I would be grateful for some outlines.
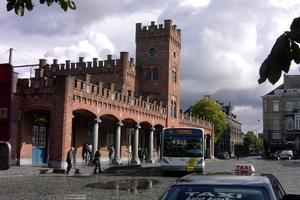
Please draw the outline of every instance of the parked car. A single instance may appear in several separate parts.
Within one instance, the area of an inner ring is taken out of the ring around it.
[[[281,151],[276,151],[276,152],[269,155],[269,157],[271,160],[275,159],[277,160],[281,160],[282,158],[282,160],[286,159],[291,160],[293,157],[293,152],[290,150],[279,150]]]
[[[161,196],[158,200],[183,200],[221,200],[225,199],[236,200],[295,200],[300,198],[300,195],[285,194],[286,193],[280,183],[274,175],[270,174],[258,174],[254,173],[254,167],[251,165],[236,165],[236,173],[210,173],[200,174],[194,173],[183,177],[171,185]]]
[[[217,156],[217,158],[222,159],[229,159],[230,157],[228,152],[220,152]]]

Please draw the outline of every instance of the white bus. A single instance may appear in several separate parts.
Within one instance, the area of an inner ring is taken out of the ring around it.
[[[200,128],[180,128],[174,127],[176,128],[164,128],[162,135],[162,149],[161,170],[164,172],[176,171],[197,172],[203,172],[205,167],[204,154],[204,130]]]

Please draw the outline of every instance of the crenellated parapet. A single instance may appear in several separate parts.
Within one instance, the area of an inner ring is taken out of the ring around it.
[[[156,25],[154,21],[151,22],[151,25],[147,26],[142,26],[142,23],[136,23],[136,43],[140,42],[137,40],[151,40],[155,39],[159,42],[161,40],[166,40],[170,41],[180,49],[181,47],[181,29],[177,29],[177,26],[172,24],[172,20],[164,20],[164,25],[162,24]]]
[[[99,74],[120,74],[121,77],[127,70],[135,76],[135,65],[133,57],[129,59],[129,52],[120,52],[120,59],[112,59],[112,55],[108,55],[106,60],[97,60],[99,59],[94,57],[92,61],[85,62],[83,57],[79,57],[79,62],[72,62],[68,60],[64,63],[58,63],[58,60],[56,59],[53,60],[52,64],[47,63],[47,59],[40,59],[39,68],[35,72],[35,78],[38,79],[42,77],[49,77],[63,75],[71,75],[80,78],[84,74],[92,74],[90,75]]]
[[[167,117],[167,108],[162,105],[162,101],[160,104],[150,102],[148,97],[146,102],[142,97],[136,98],[128,95],[123,91],[119,92],[115,90],[115,86],[113,83],[109,84],[110,88],[105,88],[103,82],[99,82],[95,84],[90,82],[90,75],[86,74],[83,80],[72,76],[61,76],[45,77],[26,79],[19,79],[16,88],[16,92],[14,95],[14,99],[23,101],[24,105],[28,101],[42,101],[44,105],[50,105],[53,101],[54,98],[67,98],[69,95],[73,100],[73,104],[82,104],[81,107],[85,107],[89,110],[91,105],[92,106],[119,112],[133,114],[147,118],[155,119],[158,121],[165,122]],[[71,83],[71,88],[68,90],[65,83]]]
[[[73,100],[86,103],[91,104],[102,107],[109,107],[114,109],[118,109],[119,111],[140,114],[138,113],[143,113],[146,115],[150,115],[157,116],[165,121],[166,116],[167,112],[165,107],[161,104],[154,103],[150,103],[149,98],[145,102],[142,97],[136,98],[127,95],[123,92],[118,92],[114,90],[114,84],[110,84],[110,88],[104,88],[102,81],[97,84],[91,84],[79,79],[75,79],[74,85],[73,96]]]

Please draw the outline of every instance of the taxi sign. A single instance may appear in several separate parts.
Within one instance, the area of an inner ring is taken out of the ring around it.
[[[241,173],[254,173],[255,171],[254,166],[249,164],[237,164],[235,167],[235,171]]]

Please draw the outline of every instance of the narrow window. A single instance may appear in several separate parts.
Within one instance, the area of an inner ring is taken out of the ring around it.
[[[155,68],[153,70],[153,80],[158,80],[158,70],[159,69]]]
[[[151,80],[151,69],[147,69],[146,72],[146,80]]]
[[[295,128],[296,130],[300,130],[300,115],[295,115]]]
[[[286,111],[292,111],[293,109],[292,102],[287,102],[286,105]]]
[[[264,108],[263,106],[264,112],[267,112],[267,101],[264,101]]]
[[[273,118],[273,130],[279,130],[279,118]]]
[[[177,83],[176,74],[176,72],[172,71],[172,81],[173,83]]]
[[[293,130],[293,117],[287,117],[287,130]]]
[[[273,101],[273,110],[274,112],[278,112],[279,110],[279,101]]]

